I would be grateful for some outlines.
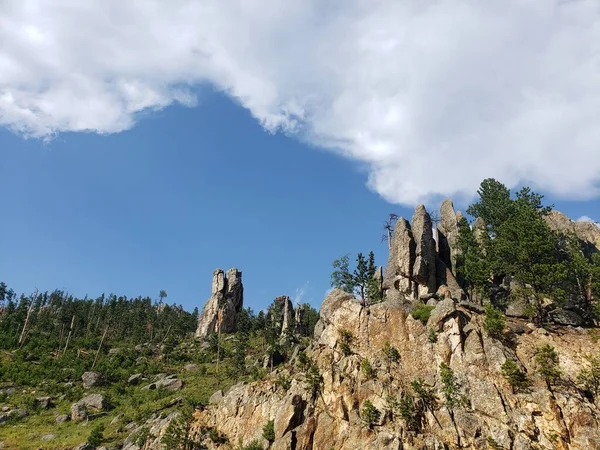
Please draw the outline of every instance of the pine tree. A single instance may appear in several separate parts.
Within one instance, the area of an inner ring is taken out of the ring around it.
[[[358,253],[357,258],[357,264],[355,269],[353,273],[353,283],[359,294],[363,307],[366,303],[366,298],[367,288],[369,281],[373,277],[369,277],[369,270],[367,261],[362,253]]]
[[[331,285],[333,288],[337,288],[349,293],[353,293],[354,287],[353,279],[352,275],[349,270],[349,255],[343,255],[332,263],[334,270],[331,276]]]

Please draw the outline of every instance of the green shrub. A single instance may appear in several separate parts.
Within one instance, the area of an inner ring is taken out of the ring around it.
[[[426,385],[423,379],[419,378],[411,381],[411,387],[415,393],[417,397],[418,401],[420,405],[423,410],[428,410],[433,411],[437,405],[437,398],[433,390]]]
[[[369,360],[366,358],[362,360],[361,365],[361,371],[366,379],[372,379],[374,375],[374,371]]]
[[[323,379],[318,369],[315,364],[310,364],[310,366],[306,373],[306,380],[312,392],[313,397],[316,397],[320,390],[323,382]]]
[[[535,355],[535,361],[537,365],[537,372],[546,382],[548,386],[556,383],[562,374],[559,365],[559,357],[554,347],[547,344],[546,345],[536,348]]]
[[[263,438],[271,443],[275,440],[274,421],[275,420],[271,420],[267,422],[263,428],[263,432],[262,434]]]
[[[240,448],[240,450],[264,450],[264,448],[261,442],[257,440],[254,440],[247,445],[243,447]]]
[[[487,333],[492,337],[497,339],[501,338],[505,327],[506,321],[504,314],[493,306],[492,304],[488,304],[485,308],[485,316],[483,326]]]
[[[210,429],[208,434],[209,438],[213,443],[218,444],[223,444],[227,442],[227,437],[223,434],[215,427]]]
[[[442,390],[446,402],[446,406],[450,409],[452,409],[460,405],[461,401],[459,393],[460,385],[457,380],[452,369],[443,362],[440,365],[440,375],[442,383]]]
[[[289,390],[291,386],[291,380],[286,375],[282,374],[279,374],[276,380],[276,384],[280,387],[285,391]]]
[[[400,354],[398,350],[394,347],[389,344],[389,342],[386,342],[382,350],[383,353],[387,359],[389,363],[396,363],[400,361]]]
[[[600,395],[600,358],[597,358],[590,355],[586,355],[585,358],[591,366],[588,368],[583,368],[577,376],[577,382],[582,386],[584,390],[588,392],[595,398]]]
[[[431,312],[434,308],[434,306],[426,305],[422,303],[415,303],[411,314],[414,319],[420,321],[425,325],[429,319]]]
[[[373,425],[378,422],[381,414],[379,410],[368,400],[363,403],[363,407],[360,414],[361,418],[365,425],[372,429]]]
[[[430,328],[428,332],[428,342],[432,344],[436,343],[438,340],[436,331],[432,328]]]
[[[100,445],[104,439],[103,433],[105,428],[104,425],[100,424],[94,427],[91,432],[87,440],[87,444],[96,447]]]
[[[412,431],[419,431],[421,423],[421,412],[415,403],[414,397],[410,393],[406,392],[402,394],[402,395],[398,403],[398,409],[400,417],[405,421],[408,429]]]
[[[354,340],[354,337],[351,331],[346,329],[339,329],[340,344],[340,348],[344,356],[348,356],[352,354],[351,346]]]
[[[522,372],[516,362],[509,359],[507,359],[501,367],[501,372],[504,377],[512,388],[513,393],[526,389],[530,384],[526,374]]]
[[[309,359],[304,351],[300,351],[298,354],[297,362],[298,366],[302,369],[306,368],[309,362]]]

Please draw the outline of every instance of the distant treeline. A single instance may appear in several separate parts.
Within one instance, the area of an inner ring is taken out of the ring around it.
[[[195,330],[198,314],[197,307],[193,313],[186,312],[181,306],[173,306],[163,303],[163,294],[155,301],[148,297],[129,298],[112,294],[108,296],[103,295],[95,299],[78,298],[60,290],[19,296],[4,283],[0,283],[0,349],[13,349],[17,347],[30,346],[41,347],[58,355],[68,350],[72,346],[84,348],[97,348],[102,339],[105,346],[115,342],[138,344],[144,342],[161,342],[171,335],[180,336]]]

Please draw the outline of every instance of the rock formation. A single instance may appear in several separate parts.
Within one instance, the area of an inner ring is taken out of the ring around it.
[[[460,217],[455,213],[451,200],[446,200],[441,207],[442,215],[439,230],[437,234],[439,242],[436,246],[431,218],[422,204],[416,207],[411,225],[405,218],[399,218],[396,223],[392,240],[388,262],[383,277],[383,289],[387,299],[401,301],[406,298],[412,300],[425,299],[439,292],[441,296],[448,295],[456,299],[464,298],[464,293],[453,271],[457,267],[458,243],[458,221]]]
[[[437,291],[436,280],[436,271],[435,267],[436,257],[436,244],[433,235],[432,221],[424,206],[419,204],[415,209],[411,224],[412,231],[415,242],[415,259],[412,272],[413,278],[417,284],[417,294],[424,293],[433,293]],[[422,285],[423,289],[419,289]]]
[[[600,448],[600,404],[582,393],[575,382],[581,368],[586,366],[585,355],[598,349],[589,333],[563,327],[557,334],[538,329],[522,321],[509,321],[508,326],[513,335],[513,343],[506,344],[489,336],[483,329],[483,315],[450,299],[438,302],[426,325],[412,318],[400,304],[391,300],[371,305],[369,315],[355,298],[339,290],[335,290],[323,301],[320,320],[315,330],[315,342],[305,351],[314,369],[301,369],[296,366],[282,367],[263,380],[235,385],[205,409],[196,413],[192,431],[199,438],[214,426],[227,437],[233,449],[258,440],[265,449],[268,443],[262,437],[263,426],[270,420],[274,421],[275,438],[269,449],[317,450],[334,448],[339,450],[372,449],[401,449],[405,450],[459,448],[477,449],[498,448],[518,450],[553,449],[575,450]],[[559,355],[563,381],[550,389],[538,374],[534,356],[536,348],[546,344],[554,347]],[[501,366],[509,359],[528,375],[531,386],[514,394],[502,374]],[[444,392],[441,362],[449,367],[456,381],[453,388],[461,400],[449,408]],[[419,409],[418,395],[410,383],[418,379],[434,396],[430,406]],[[367,400],[381,413],[371,426],[366,426],[361,411]],[[414,408],[403,416],[395,404],[408,394]],[[341,331],[352,335],[351,354],[340,351]],[[382,350],[390,346],[398,351],[399,359],[393,361],[382,357]],[[367,377],[360,367],[365,359],[370,361],[374,373]],[[277,382],[278,377],[287,377],[290,386],[284,390]],[[319,373],[322,381],[315,392],[315,377],[311,373]],[[218,447],[207,438],[203,442],[210,450]],[[437,339],[432,343],[430,329]]]
[[[280,330],[282,336],[288,328],[294,324],[295,314],[292,302],[288,296],[278,296],[273,302],[278,312],[278,317],[272,317],[271,320],[275,320]]]
[[[563,234],[573,234],[583,242],[585,243],[589,254],[590,253],[600,251],[600,228],[595,224],[590,222],[572,221],[569,217],[558,211],[553,210],[546,216],[546,220],[550,228]]]
[[[243,296],[242,273],[235,268],[231,268],[225,273],[222,269],[217,269],[213,272],[212,291],[211,296],[203,308],[198,321],[198,326],[196,332],[196,336],[204,338],[215,332],[220,331],[224,333],[231,333],[236,331],[236,326],[237,316],[243,307]]]
[[[462,215],[458,216],[454,209],[453,203],[451,199],[446,199],[442,204],[440,208],[440,222],[438,228],[438,240],[439,256],[448,269],[449,268],[453,274],[457,274],[457,259],[460,254],[460,250],[458,244],[458,223]]]

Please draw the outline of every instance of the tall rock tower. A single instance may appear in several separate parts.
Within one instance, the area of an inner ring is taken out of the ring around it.
[[[226,273],[221,269],[217,269],[213,272],[213,276],[211,296],[204,306],[200,315],[196,332],[197,337],[205,338],[215,332],[230,333],[235,332],[237,327],[237,316],[243,307],[243,294],[242,273],[235,268],[231,268]]]

